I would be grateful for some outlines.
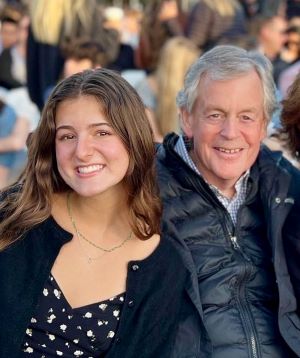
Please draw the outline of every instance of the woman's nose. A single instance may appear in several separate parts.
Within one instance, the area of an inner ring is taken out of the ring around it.
[[[93,155],[93,150],[94,152],[93,146],[92,139],[88,137],[79,137],[77,141],[76,148],[76,156],[80,159],[84,160],[84,159],[89,157]]]

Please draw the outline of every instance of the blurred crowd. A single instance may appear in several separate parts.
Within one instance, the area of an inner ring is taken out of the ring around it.
[[[180,132],[176,102],[176,94],[182,86],[187,68],[203,53],[218,44],[233,44],[249,50],[259,50],[272,61],[274,77],[278,91],[278,103],[285,101],[290,87],[296,78],[300,68],[300,0],[190,0],[148,0],[144,6],[112,6],[96,0],[22,0],[16,1],[1,1],[0,16],[1,23],[0,36],[0,189],[17,177],[26,162],[26,141],[30,132],[34,130],[39,120],[41,111],[51,91],[60,80],[82,70],[100,67],[106,67],[120,72],[138,92],[143,100],[156,141],[160,142],[167,132]],[[298,165],[298,150],[297,145],[290,149],[279,109],[268,128],[267,144],[273,148],[286,148],[287,155]]]

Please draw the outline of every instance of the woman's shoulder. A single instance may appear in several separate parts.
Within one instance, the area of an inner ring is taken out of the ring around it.
[[[133,242],[132,249],[133,254],[132,259],[132,263],[138,263],[144,267],[156,267],[162,269],[171,265],[175,264],[176,265],[183,260],[181,260],[181,256],[176,246],[168,236],[155,234],[147,240],[141,240],[137,239],[139,242],[138,247],[135,251]]]

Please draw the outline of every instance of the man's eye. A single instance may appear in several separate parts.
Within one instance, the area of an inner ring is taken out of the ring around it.
[[[209,117],[217,119],[220,118],[220,114],[216,114],[218,113],[214,114],[211,114]]]
[[[254,119],[251,117],[246,115],[242,115],[241,118],[243,121],[251,121]]]
[[[207,121],[215,123],[213,122],[220,122],[224,116],[222,114],[218,113],[211,113],[213,114],[209,114],[206,118]]]

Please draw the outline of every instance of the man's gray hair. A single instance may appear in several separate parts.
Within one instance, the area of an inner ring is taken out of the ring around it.
[[[261,80],[264,94],[264,113],[268,121],[271,118],[273,113],[277,108],[276,89],[273,78],[271,62],[263,55],[256,51],[247,51],[239,47],[227,45],[223,45],[215,47],[201,56],[189,69],[185,77],[184,88],[177,94],[177,104],[179,108],[184,108],[189,112],[191,112],[198,95],[198,86],[200,81],[204,76],[208,76],[212,80],[228,80],[250,72],[253,68],[257,73]]]

